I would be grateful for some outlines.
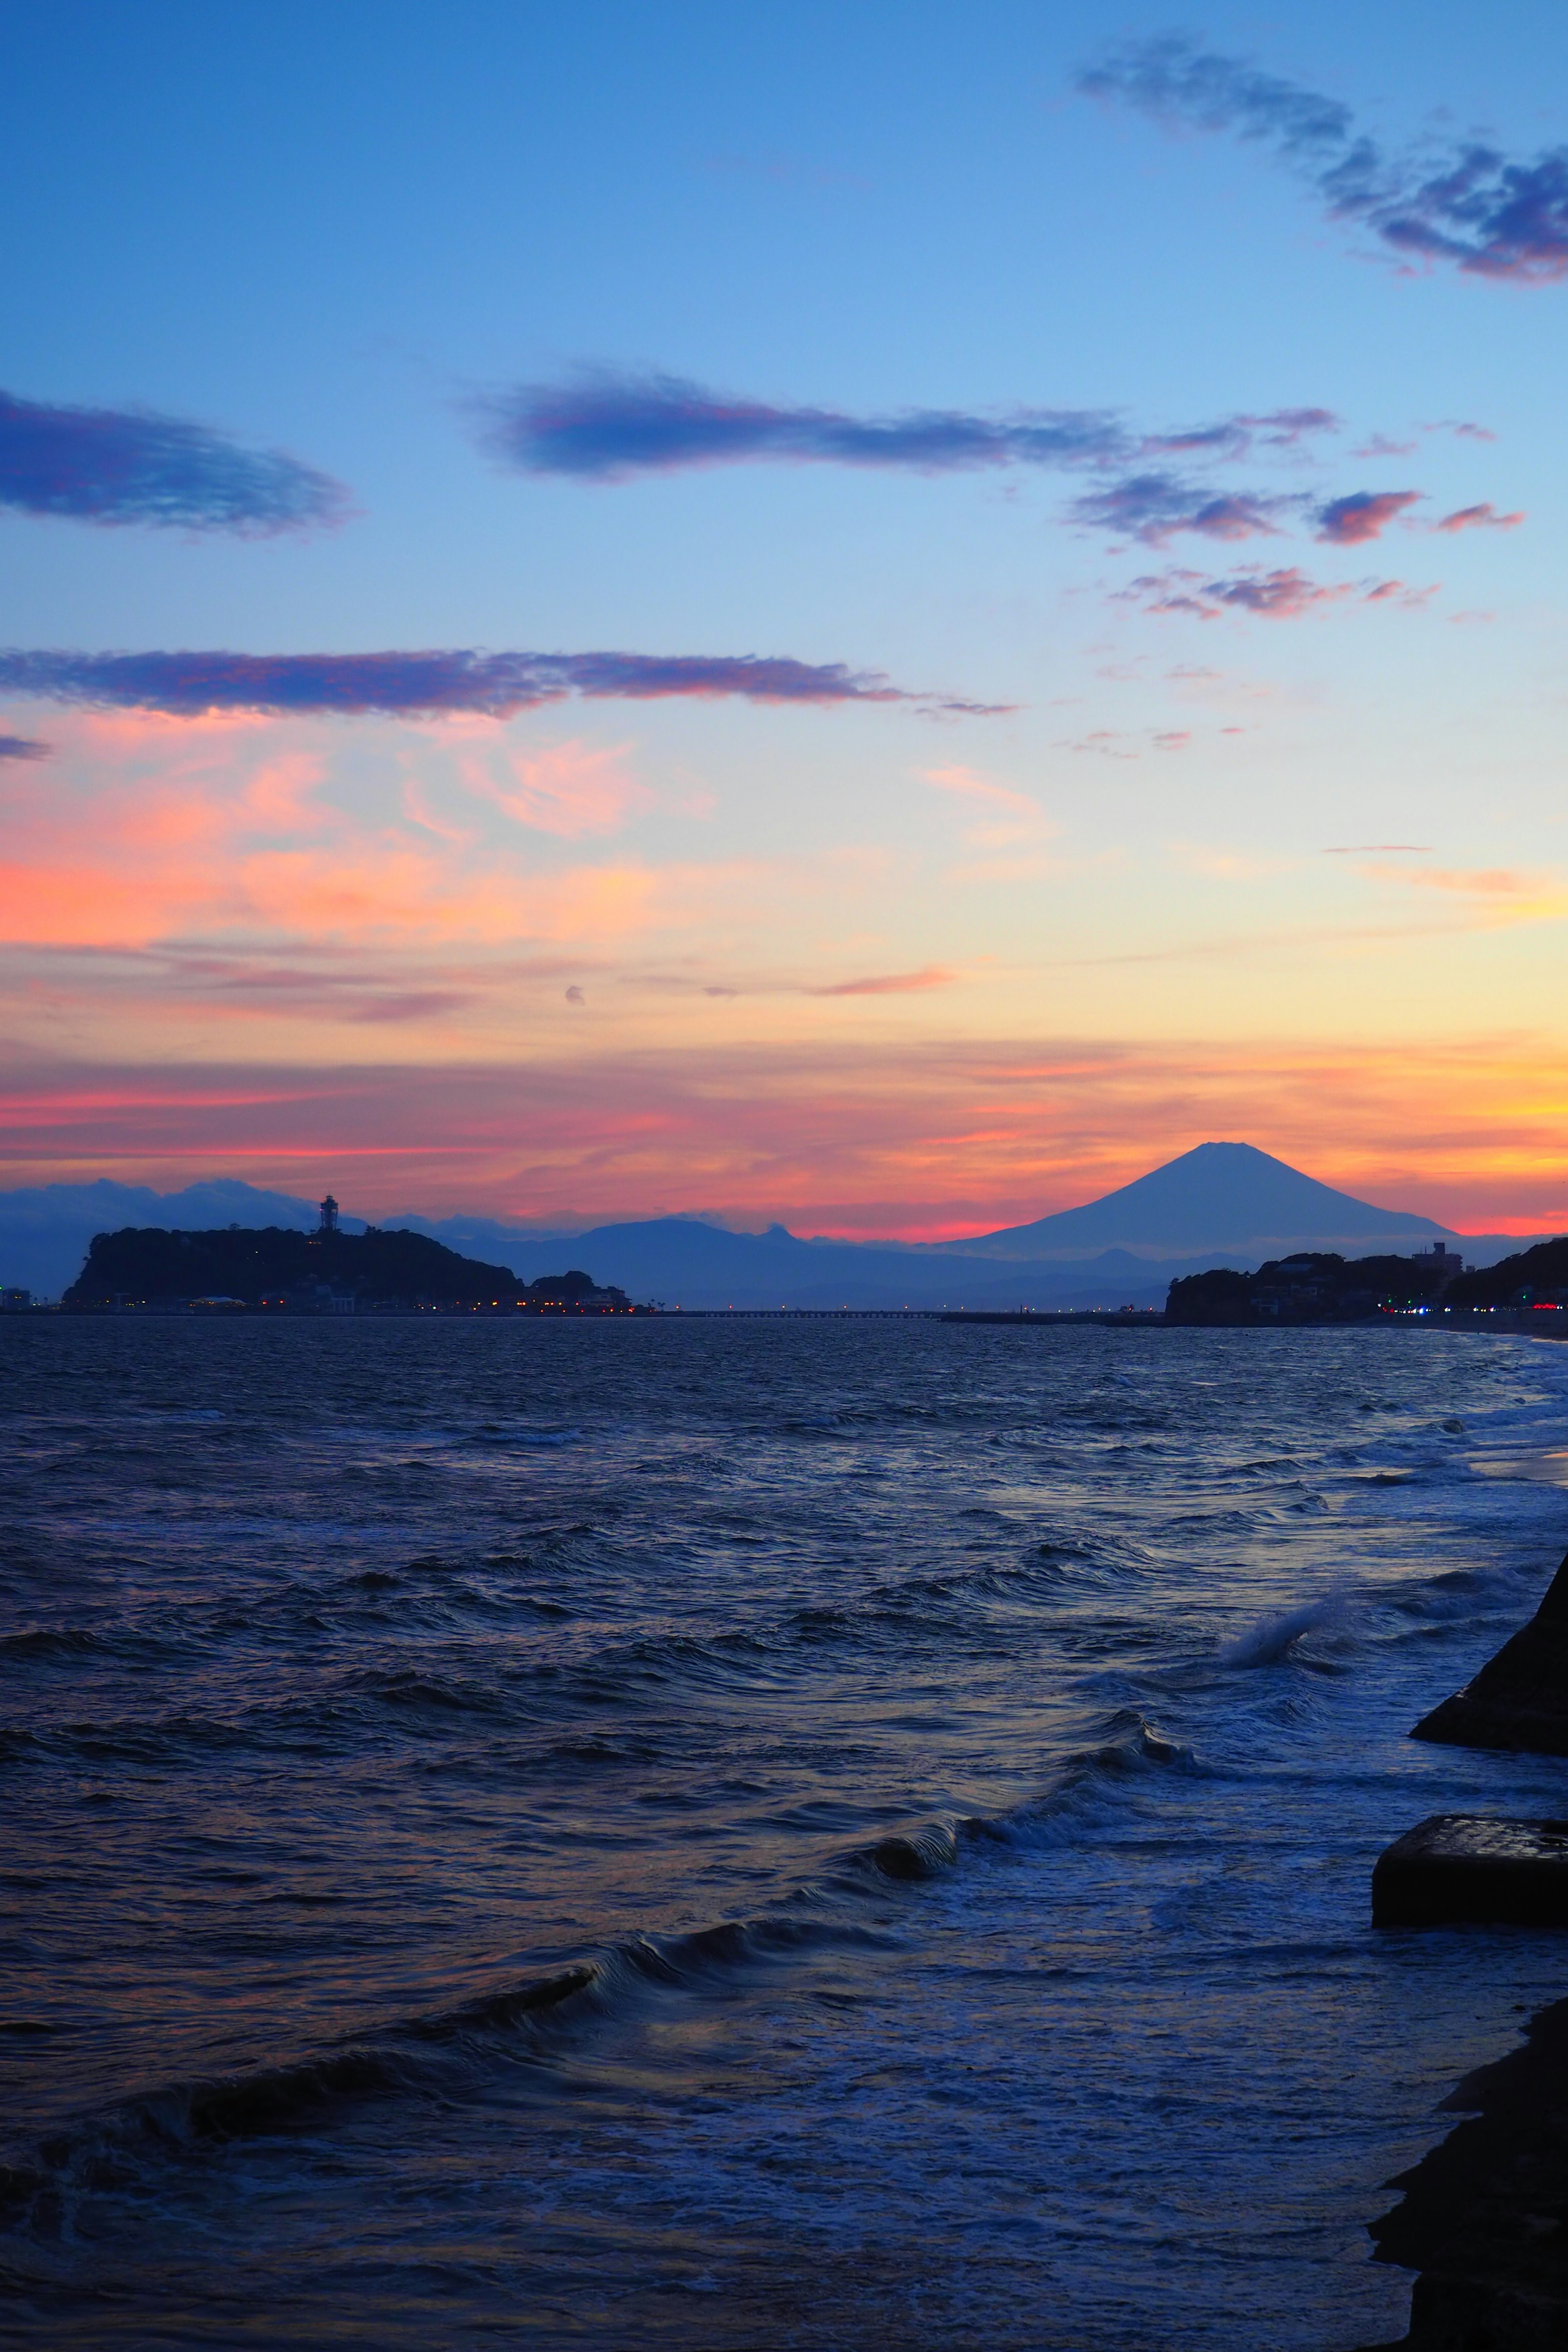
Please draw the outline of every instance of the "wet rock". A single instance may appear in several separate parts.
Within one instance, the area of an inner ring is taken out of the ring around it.
[[[1415,1728],[1412,1737],[1447,1744],[1568,1756],[1568,1561],[1565,1558],[1533,1619],[1510,1639],[1464,1688],[1434,1709]]]
[[[1389,2186],[1405,2189],[1404,2202],[1371,2226],[1378,2260],[1416,2270],[1409,2333],[1396,2352],[1561,2352],[1568,2343],[1568,2001],[1555,2003],[1531,2020],[1525,2046],[1465,2079],[1444,2105],[1448,2110],[1473,2111],[1438,2147]]]
[[[1372,1889],[1373,1927],[1423,1927],[1464,1923],[1568,1927],[1568,1821],[1516,1819],[1441,1813],[1428,1818],[1384,1851],[1373,1869]]]

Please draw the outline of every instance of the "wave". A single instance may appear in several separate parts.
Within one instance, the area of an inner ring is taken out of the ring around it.
[[[72,2236],[79,2204],[95,2195],[146,2189],[170,2165],[195,2161],[228,2142],[320,2132],[345,2111],[395,2098],[457,2100],[482,2095],[499,2064],[549,2069],[586,2032],[666,1996],[728,1996],[777,1966],[835,1948],[885,1949],[897,1939],[870,1924],[786,1913],[628,1939],[546,1976],[500,1987],[445,2007],[402,2018],[295,2060],[163,2084],[83,2117],[0,2168],[0,2231],[52,2240]]]
[[[1215,1663],[1227,1668],[1247,1669],[1279,1662],[1305,1634],[1332,1621],[1345,1607],[1345,1595],[1338,1592],[1283,1612],[1273,1613],[1219,1649]]]
[[[52,2239],[70,2231],[77,2205],[98,2193],[136,2191],[154,2173],[232,2140],[281,2137],[329,2127],[334,2113],[380,2100],[480,2096],[498,2065],[549,2070],[595,2028],[666,1997],[731,1997],[778,1968],[835,1950],[888,1951],[902,1942],[896,1922],[864,1914],[867,1895],[936,1878],[956,1868],[969,1850],[1022,1844],[1050,1813],[1089,1786],[1141,1770],[1191,1764],[1191,1753],[1130,1709],[1106,1718],[1099,1739],[1066,1759],[1046,1790],[1008,1816],[943,1815],[910,1824],[847,1852],[818,1880],[760,1916],[616,1941],[566,1967],[377,2026],[298,2058],[241,2071],[176,2081],[119,2102],[45,2139],[32,2153],[0,2168],[0,2229]]]
[[[1103,1723],[1100,1738],[1064,1758],[1044,1790],[1001,1815],[942,1815],[852,1851],[846,1859],[850,1867],[897,1882],[916,1882],[936,1878],[957,1866],[966,1849],[1027,1843],[1065,1811],[1075,1811],[1083,1796],[1150,1769],[1192,1769],[1196,1762],[1190,1748],[1167,1737],[1134,1709],[1118,1709]]]
[[[79,1656],[101,1647],[100,1637],[89,1630],[79,1628],[47,1629],[39,1627],[0,1636],[0,1658],[19,1660]]]

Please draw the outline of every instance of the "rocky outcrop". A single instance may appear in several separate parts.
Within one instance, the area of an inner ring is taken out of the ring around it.
[[[1436,1708],[1415,1726],[1412,1737],[1447,1744],[1568,1756],[1568,1561],[1565,1558],[1533,1619],[1510,1639],[1464,1688]]]
[[[1555,2003],[1531,2021],[1524,2047],[1465,2079],[1444,2105],[1473,2114],[1415,2167],[1389,2185],[1405,2189],[1404,2202],[1371,2226],[1377,2259],[1420,2272],[1413,2291],[1410,2329],[1398,2352],[1561,2352],[1568,2343],[1568,2001]]]
[[[1568,1927],[1568,1821],[1442,1814],[1429,1817],[1382,1853],[1373,1872],[1373,1916],[1374,1927],[1423,1927],[1461,1923]]]

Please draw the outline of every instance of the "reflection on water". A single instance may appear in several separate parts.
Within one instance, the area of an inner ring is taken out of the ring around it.
[[[1445,2128],[1433,2108],[1459,2072],[1506,2046],[1516,2011],[1561,1992],[1558,1948],[1531,1934],[1371,1935],[1367,1876],[1380,1846],[1435,1809],[1563,1811],[1562,1763],[1423,1747],[1402,1735],[1529,1613],[1565,1544],[1563,1352],[1519,1339],[1409,1331],[1209,1332],[857,1323],[270,1325],[20,1319],[3,1330],[5,1620],[0,1654],[7,2179],[0,2261],[13,2331],[36,2343],[422,2346],[485,2337],[726,2347],[1343,2347],[1400,2332],[1407,2282],[1366,2262],[1383,2184]]]

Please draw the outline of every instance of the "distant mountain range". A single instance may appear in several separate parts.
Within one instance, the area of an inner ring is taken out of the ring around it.
[[[1246,1143],[1208,1142],[1092,1202],[1013,1228],[932,1246],[800,1238],[776,1223],[762,1234],[737,1233],[687,1216],[552,1231],[486,1217],[398,1215],[377,1220],[511,1268],[523,1281],[575,1265],[641,1299],[662,1299],[668,1307],[1093,1307],[1162,1304],[1170,1280],[1226,1263],[1250,1271],[1266,1259],[1304,1249],[1410,1253],[1440,1240],[1459,1244],[1468,1264],[1488,1266],[1535,1237],[1459,1235],[1425,1215],[1381,1209],[1331,1188]],[[0,1192],[0,1280],[54,1298],[77,1277],[94,1234],[135,1225],[196,1231],[236,1225],[312,1229],[318,1221],[314,1202],[224,1179],[168,1193],[102,1181]],[[343,1213],[344,1231],[363,1231],[364,1219]]]

